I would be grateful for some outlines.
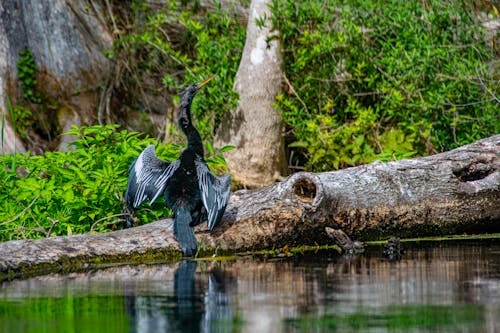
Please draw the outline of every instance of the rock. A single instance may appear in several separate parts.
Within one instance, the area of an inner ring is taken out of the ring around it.
[[[37,1],[7,0],[0,2],[0,109],[7,110],[5,100],[8,95],[14,105],[21,101],[22,92],[17,67],[21,52],[27,49],[31,51],[36,67],[36,89],[49,101],[70,105],[84,122],[93,117],[99,100],[101,86],[109,74],[112,67],[111,61],[104,55],[103,50],[112,48],[113,40],[102,17],[102,10],[93,0],[90,5],[86,2],[74,0],[41,0]],[[6,124],[7,143],[4,147],[4,153],[13,152],[14,133],[12,123]],[[24,151],[24,146],[18,144],[17,151]]]
[[[395,237],[391,237],[383,247],[383,253],[385,257],[389,259],[389,261],[398,261],[401,259],[403,252],[401,244],[400,239]]]

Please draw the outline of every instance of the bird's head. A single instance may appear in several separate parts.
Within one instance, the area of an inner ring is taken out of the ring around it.
[[[179,109],[178,121],[181,128],[185,128],[191,123],[190,108],[193,98],[198,91],[215,77],[215,74],[203,81],[190,84],[181,94],[181,99]]]
[[[190,84],[181,94],[181,100],[191,100],[198,91],[215,77],[215,74],[203,81]]]

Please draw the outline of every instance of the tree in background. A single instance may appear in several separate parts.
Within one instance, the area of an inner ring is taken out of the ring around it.
[[[269,7],[271,1],[253,0],[250,6],[250,11],[246,33],[246,41],[233,88],[239,95],[238,106],[226,114],[218,130],[215,143],[220,146],[232,145],[237,148],[227,153],[225,157],[234,179],[241,185],[247,187],[258,187],[268,185],[277,180],[286,170],[284,149],[283,130],[281,115],[274,107],[274,103],[278,94],[282,92],[282,55],[279,41],[273,33],[269,18],[272,14]]]

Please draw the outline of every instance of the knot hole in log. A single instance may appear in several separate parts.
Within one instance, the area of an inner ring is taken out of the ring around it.
[[[298,180],[294,182],[293,187],[293,192],[301,202],[312,203],[316,197],[317,191],[316,185],[311,179],[307,178],[299,178]]]
[[[495,171],[495,170],[491,165],[480,162],[476,162],[460,168],[453,170],[453,174],[462,182],[467,182],[479,180],[485,178]]]

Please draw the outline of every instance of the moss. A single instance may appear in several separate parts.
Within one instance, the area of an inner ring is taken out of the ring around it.
[[[303,245],[292,247],[286,245],[281,248],[266,249],[254,250],[249,250],[244,252],[240,252],[239,255],[260,256],[265,255],[265,256],[288,257],[299,255],[312,254],[316,254],[320,252],[336,252],[339,254],[341,253],[341,249],[336,245],[332,245],[328,244],[324,245],[319,245]]]
[[[179,251],[166,250],[162,251],[139,253],[135,253],[128,256],[102,256],[89,258],[87,257],[79,257],[75,258],[63,257],[59,261],[52,263],[39,263],[31,265],[26,265],[22,266],[17,269],[10,269],[6,271],[0,271],[0,281],[18,278],[24,278],[51,273],[63,273],[78,272],[101,268],[110,267],[118,265],[130,264],[151,263],[170,262],[179,260],[183,257]]]
[[[135,253],[128,256],[103,256],[90,258],[86,257],[71,258],[67,257],[60,260],[54,263],[42,263],[23,266],[18,269],[10,269],[6,271],[0,271],[0,281],[18,278],[24,278],[51,273],[60,273],[64,274],[72,272],[80,272],[120,265],[149,263],[151,264],[158,263],[173,262],[181,260],[182,256],[180,251],[168,250],[160,251],[140,253]],[[241,249],[237,251],[224,250],[209,248],[202,248],[197,255],[195,260],[202,261],[209,261],[214,260],[218,261],[235,260],[242,256],[291,257],[301,255],[321,254],[338,255],[341,253],[341,249],[336,245],[317,245],[304,245],[292,247],[286,246],[281,248],[263,249]],[[435,243],[444,242],[483,241],[496,240],[500,239],[500,233],[492,234],[468,235],[454,235],[438,237],[432,237],[412,238],[400,239],[404,243]],[[369,241],[365,243],[368,246],[379,246],[385,243],[386,239],[385,240]]]
[[[430,237],[408,238],[404,238],[399,241],[407,243],[432,242],[430,243],[445,242],[475,241],[482,240],[486,241],[491,240],[496,240],[500,239],[500,233],[494,233],[490,234],[481,234],[469,235],[465,234],[461,235],[453,235]],[[365,242],[366,245],[381,245],[387,242],[387,240],[392,237],[388,237],[384,240],[370,241]]]

